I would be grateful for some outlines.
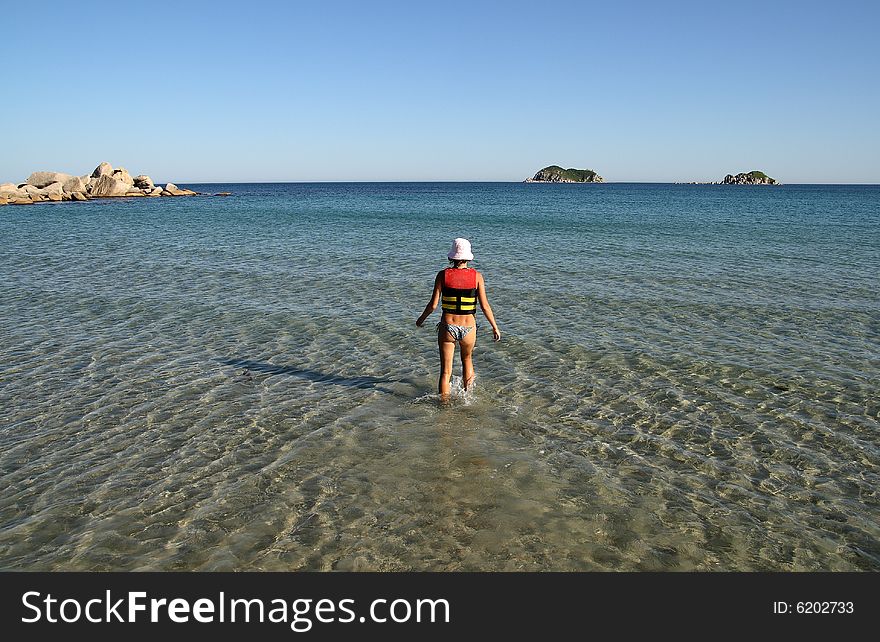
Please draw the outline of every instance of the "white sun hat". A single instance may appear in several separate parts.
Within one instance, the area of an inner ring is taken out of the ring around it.
[[[453,242],[452,247],[448,255],[448,260],[460,260],[469,261],[474,259],[470,242],[464,238],[456,238]]]

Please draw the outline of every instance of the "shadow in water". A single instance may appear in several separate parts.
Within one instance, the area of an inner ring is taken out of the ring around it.
[[[313,370],[253,361],[244,359],[222,359],[218,361],[226,365],[244,368],[246,371],[241,375],[248,376],[250,372],[257,372],[271,374],[279,374],[300,377],[318,383],[324,383],[344,386],[361,389],[374,389],[388,393],[394,392],[377,384],[394,383],[399,379],[383,378],[365,375],[354,377],[346,377]]]

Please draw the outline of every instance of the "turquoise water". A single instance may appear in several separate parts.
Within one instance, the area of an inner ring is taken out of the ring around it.
[[[0,568],[41,570],[880,570],[880,399],[880,186],[543,185],[539,184],[378,184],[187,185],[197,190],[234,192],[229,198],[132,199],[0,208]],[[479,316],[476,389],[442,408],[434,397],[438,361],[433,330],[414,327],[453,236],[470,237],[504,339],[496,344]]]

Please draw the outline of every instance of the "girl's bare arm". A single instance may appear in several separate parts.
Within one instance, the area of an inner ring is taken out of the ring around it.
[[[436,308],[439,303],[442,287],[442,272],[440,272],[435,279],[434,287],[431,299],[425,308],[423,312],[416,322],[417,327],[421,327],[424,322],[427,318]]]
[[[498,342],[502,336],[495,320],[493,312],[488,301],[483,275],[481,273],[478,275],[477,292],[480,305],[483,312],[493,329],[494,340]]]

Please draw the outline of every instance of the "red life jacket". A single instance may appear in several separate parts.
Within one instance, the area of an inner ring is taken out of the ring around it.
[[[477,271],[472,268],[445,268],[441,296],[442,310],[454,314],[476,314]]]

